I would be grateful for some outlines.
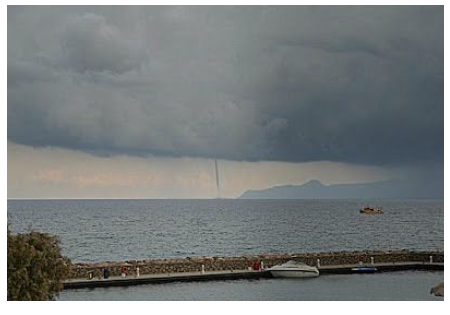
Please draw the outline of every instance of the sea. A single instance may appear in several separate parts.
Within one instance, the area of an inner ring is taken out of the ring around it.
[[[63,253],[74,262],[91,262],[137,260],[152,258],[233,256],[270,253],[295,253],[364,250],[444,250],[444,200],[253,200],[231,199],[197,200],[103,200],[9,200],[7,213],[9,229],[14,233],[28,232],[32,230],[54,234],[59,236]],[[140,300],[186,299],[191,300],[328,300],[367,300],[376,299],[380,300],[437,299],[429,295],[430,286],[443,281],[444,272],[409,271],[371,275],[343,275],[323,276],[303,282],[273,279],[258,280],[220,281],[204,283],[179,283],[159,285],[145,285],[133,287],[62,291],[61,300],[115,300],[119,299]],[[380,206],[385,210],[383,215],[361,215],[358,210],[366,205]],[[358,286],[370,288],[369,293],[364,295],[365,290],[357,290]],[[308,291],[302,289],[307,282]]]

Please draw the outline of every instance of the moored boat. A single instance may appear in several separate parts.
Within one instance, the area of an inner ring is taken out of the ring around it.
[[[268,269],[273,277],[280,278],[308,278],[315,277],[319,276],[319,270],[315,267],[309,266],[303,263],[294,261],[295,260],[291,260],[283,264],[277,265]]]
[[[355,267],[351,269],[352,272],[361,273],[373,273],[378,271],[376,267],[366,266],[362,266],[360,267]]]

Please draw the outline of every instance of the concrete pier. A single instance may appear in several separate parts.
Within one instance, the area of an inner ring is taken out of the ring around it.
[[[130,276],[126,277],[115,276],[107,279],[94,279],[90,280],[84,279],[70,279],[63,283],[64,289],[92,288],[97,287],[124,286],[143,284],[151,284],[175,282],[211,281],[216,280],[258,279],[270,277],[269,272],[265,271],[241,270],[229,270],[231,271],[190,272],[186,272],[162,274],[158,274],[142,275],[139,277]]]
[[[175,282],[200,281],[227,280],[250,279],[272,278],[270,272],[266,270],[261,271],[245,270],[209,271],[201,271],[195,272],[182,272],[159,274],[140,275],[139,277],[131,275],[126,277],[114,276],[107,279],[95,279],[90,280],[84,279],[70,279],[63,283],[64,289],[94,288],[97,287],[126,286],[144,284],[151,284]],[[364,266],[369,266],[377,268],[377,272],[399,271],[410,270],[444,270],[444,263],[428,262],[415,262],[397,262],[385,263],[363,264],[365,265],[357,264],[319,266],[320,275],[335,274],[344,274],[357,273],[352,268]]]
[[[375,272],[392,272],[396,271],[417,270],[432,270],[437,271],[444,270],[444,263],[415,262],[393,262],[391,263],[382,263],[366,264],[362,265],[358,264],[348,265],[328,266],[324,266],[319,268],[320,274],[344,274],[359,273],[356,271],[351,270],[356,267],[374,267],[378,270]]]
[[[377,263],[423,262],[438,263],[444,263],[444,251],[413,251],[403,250],[385,251],[377,250],[375,251],[350,251],[307,253],[279,254],[270,254],[250,255],[226,257],[211,257],[205,256],[197,257],[175,258],[155,258],[143,260],[113,261],[86,263],[76,263],[71,266],[70,271],[69,278],[78,278],[87,279],[90,273],[95,278],[101,277],[104,267],[108,269],[111,276],[121,276],[123,269],[127,275],[136,275],[138,269],[140,275],[199,272],[199,271],[210,272],[215,271],[246,270],[257,262],[261,262],[267,268],[292,260],[300,261],[311,266],[323,267],[330,266],[336,266],[358,264],[368,264],[373,265]]]

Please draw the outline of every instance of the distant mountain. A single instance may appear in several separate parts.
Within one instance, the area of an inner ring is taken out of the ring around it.
[[[262,190],[248,190],[239,199],[336,199],[359,198],[378,198],[401,199],[443,199],[443,186],[439,182],[433,183],[428,182],[424,183],[416,181],[395,179],[391,180],[357,184],[345,184],[325,185],[317,180],[312,180],[300,186],[290,185],[273,187]]]

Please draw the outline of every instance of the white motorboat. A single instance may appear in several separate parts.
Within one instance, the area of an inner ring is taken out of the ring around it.
[[[271,272],[273,277],[280,278],[306,278],[315,277],[319,276],[319,270],[315,267],[309,266],[303,263],[291,260],[283,264],[277,265],[267,270]]]

